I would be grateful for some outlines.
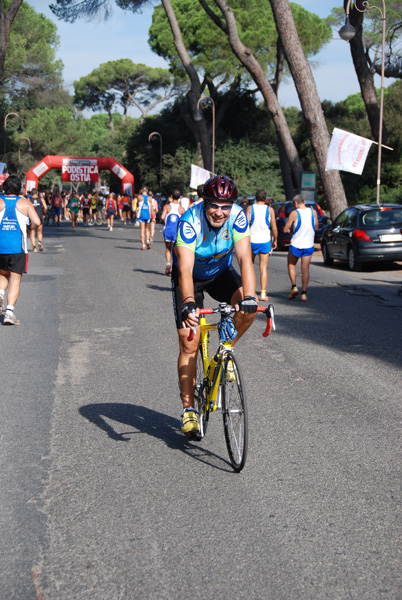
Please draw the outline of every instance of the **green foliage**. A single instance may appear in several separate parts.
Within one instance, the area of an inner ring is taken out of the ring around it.
[[[24,2],[18,12],[12,26],[7,50],[4,70],[2,78],[3,88],[6,94],[7,101],[17,109],[24,106],[34,106],[43,104],[45,94],[47,105],[55,104],[61,100],[66,102],[66,96],[62,90],[62,61],[54,59],[59,42],[56,25],[42,14],[37,12],[28,4]],[[11,0],[3,0],[2,4],[7,8]]]
[[[184,42],[197,70],[210,81],[217,79],[219,85],[224,85],[241,72],[247,82],[248,76],[231,51],[227,38],[221,31],[207,16],[198,3],[193,0],[172,0],[172,5],[182,32]],[[230,4],[236,18],[241,39],[252,51],[269,76],[275,71],[277,34],[269,2],[258,0],[233,0]],[[301,41],[307,55],[314,55],[331,37],[331,31],[327,24],[317,16],[292,3],[292,10]],[[152,50],[170,62],[171,68],[174,72],[183,72],[183,67],[177,55],[173,42],[173,36],[163,6],[158,4],[154,10],[152,23],[149,33],[149,42]],[[211,8],[217,12],[216,5],[210,1]]]
[[[75,94],[75,103],[80,109],[89,108],[94,111],[106,111],[110,114],[117,102],[122,106],[126,115],[129,106],[134,104],[146,113],[145,108],[167,99],[172,95],[174,81],[168,70],[160,68],[153,68],[143,64],[135,64],[129,59],[121,59],[104,63],[87,75],[74,82]]]

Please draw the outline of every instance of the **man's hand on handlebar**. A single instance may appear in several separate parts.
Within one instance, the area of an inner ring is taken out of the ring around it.
[[[197,326],[198,324],[199,308],[197,308],[195,302],[187,302],[183,307],[181,315],[182,322],[186,327],[193,328]]]
[[[256,313],[258,308],[258,302],[255,296],[245,296],[240,302],[236,304],[236,309],[242,313]]]

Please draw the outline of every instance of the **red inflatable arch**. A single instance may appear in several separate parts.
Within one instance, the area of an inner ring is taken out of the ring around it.
[[[79,182],[94,182],[98,181],[98,174],[100,170],[108,170],[115,174],[121,181],[122,189],[123,194],[133,198],[134,190],[134,176],[117,161],[113,158],[109,157],[81,157],[55,156],[47,155],[31,169],[26,174],[25,189],[25,193],[38,186],[39,179],[52,169],[62,169],[62,181]]]

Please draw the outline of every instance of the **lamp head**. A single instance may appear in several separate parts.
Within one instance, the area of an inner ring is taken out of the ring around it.
[[[20,123],[18,128],[17,131],[17,132],[21,134],[22,132],[23,134],[23,129],[21,123]]]
[[[345,23],[338,33],[341,38],[346,41],[349,41],[354,38],[355,34],[356,34],[356,30],[350,23],[349,17],[347,16],[346,15]]]
[[[200,122],[202,119],[202,115],[199,109],[198,108],[194,115],[194,119],[196,122]]]

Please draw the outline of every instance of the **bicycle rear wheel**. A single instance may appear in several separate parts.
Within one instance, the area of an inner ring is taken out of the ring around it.
[[[194,397],[194,405],[199,414],[200,433],[199,438],[201,439],[205,436],[207,428],[209,416],[209,412],[207,407],[206,388],[206,384],[204,376],[204,372],[202,350],[200,346],[197,356],[197,368],[196,383]]]
[[[222,409],[225,438],[229,455],[230,461],[234,469],[238,472],[242,470],[246,462],[248,441],[248,428],[247,409],[244,386],[242,377],[237,360],[232,352],[228,352],[225,357],[223,377],[222,394]]]

